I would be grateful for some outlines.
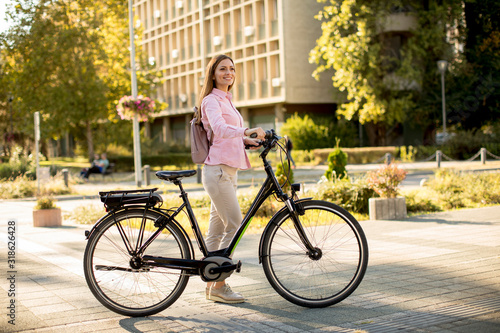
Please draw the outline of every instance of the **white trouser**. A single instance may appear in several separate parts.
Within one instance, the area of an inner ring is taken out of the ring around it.
[[[210,213],[208,234],[206,238],[206,243],[208,251],[214,251],[228,247],[232,238],[233,237],[242,221],[242,216],[240,207],[237,198],[237,168],[230,167],[226,165],[205,165],[202,174],[202,180],[204,188],[211,198],[211,209]]]

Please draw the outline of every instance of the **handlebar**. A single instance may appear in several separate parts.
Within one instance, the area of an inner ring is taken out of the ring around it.
[[[276,144],[277,141],[281,139],[281,137],[277,135],[273,129],[269,130],[265,130],[265,134],[266,132],[264,141],[261,141],[257,147],[259,146],[263,146],[269,149],[273,148]],[[257,137],[257,133],[252,133],[249,138],[255,138]],[[245,145],[245,148],[248,149],[252,147],[256,147],[257,146]]]

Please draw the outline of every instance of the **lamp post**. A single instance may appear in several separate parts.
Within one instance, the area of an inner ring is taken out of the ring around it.
[[[137,187],[141,187],[142,179],[141,168],[142,170],[141,161],[140,136],[140,131],[139,124],[138,115],[135,115],[133,119],[133,128],[134,156],[135,178]],[[133,0],[129,0],[129,24],[130,44],[131,69],[132,93],[132,97],[135,101],[138,95],[137,86],[137,81],[135,61],[135,49],[134,38],[133,15]]]
[[[437,63],[438,68],[441,74],[442,102],[442,107],[443,127],[443,139],[445,139],[446,133],[446,111],[445,90],[445,73],[447,69],[448,63],[446,60],[439,60]]]

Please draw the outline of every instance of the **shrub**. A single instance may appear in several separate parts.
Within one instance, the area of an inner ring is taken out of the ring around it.
[[[442,210],[436,202],[438,201],[433,196],[432,190],[427,190],[424,188],[421,189],[405,193],[406,203],[408,213],[436,212],[440,211]]]
[[[27,175],[17,177],[13,180],[5,181],[0,181],[0,199],[26,198],[35,196],[37,189],[37,185],[36,181],[31,180]],[[41,190],[41,195],[54,195],[67,194],[72,192],[71,187],[66,187],[62,178],[52,177],[48,183],[44,184]]]
[[[19,198],[32,197],[36,194],[36,186],[35,182],[29,179],[26,175],[17,177],[13,180],[0,182],[0,199],[6,199]]]
[[[411,162],[415,161],[416,152],[416,148],[415,148],[411,145],[407,147],[405,146],[401,146],[400,149],[399,154],[400,152],[400,158],[402,162]]]
[[[90,204],[88,205],[82,205],[77,207],[70,213],[64,219],[70,219],[79,224],[93,224],[100,218],[105,215],[105,208],[101,205]]]
[[[339,148],[339,140],[338,140],[335,148],[328,156],[328,168],[325,173],[325,177],[329,180],[336,178],[343,178],[347,176],[347,172],[346,167],[347,163],[348,155]]]
[[[439,205],[443,209],[451,209],[467,207],[475,207],[479,205],[490,204],[500,204],[500,173],[482,173],[478,174],[470,173],[462,173],[446,170],[440,170],[435,173],[434,178],[427,182],[429,188],[437,193]]]
[[[495,132],[491,133],[486,133],[479,130],[475,130],[471,131],[460,131],[451,136],[439,149],[448,151],[447,155],[454,159],[460,160],[464,160],[469,158],[476,154],[480,149],[486,145],[493,146],[496,144],[500,144],[500,137],[497,136]]]
[[[294,174],[292,169],[291,171],[290,165],[287,160],[282,163],[278,163],[277,165],[276,172],[275,174],[279,183],[282,187],[285,192],[289,189],[294,182]]]
[[[342,147],[342,149],[348,156],[347,164],[357,164],[374,163],[380,160],[388,153],[396,157],[398,153],[398,148],[393,146],[389,146],[387,147],[370,147],[350,148],[346,148]],[[318,164],[327,161],[328,156],[335,148],[329,148],[327,149],[314,149],[313,153]],[[436,150],[434,148],[433,152]]]
[[[307,115],[301,117],[296,113],[289,118],[288,118],[283,126],[281,135],[288,135],[294,144],[294,149],[303,150],[328,147],[328,143],[325,143],[325,140],[328,136],[328,128],[323,125],[318,125]]]
[[[282,205],[282,203],[279,203],[274,200],[274,197],[270,197],[265,201],[257,212],[255,216],[258,217],[266,217],[270,218]],[[255,188],[243,194],[239,194],[238,199],[243,216],[248,212],[253,202],[253,201],[257,194],[259,189]]]
[[[52,197],[48,196],[42,196],[37,199],[37,203],[34,209],[41,210],[48,209],[52,209],[56,208],[55,203],[54,205],[54,200]]]
[[[368,183],[365,177],[363,177],[352,181],[346,178],[342,179],[336,179],[333,181],[329,181],[325,178],[319,183],[317,189],[315,189],[313,195],[316,199],[330,201],[344,208],[350,212],[365,214],[368,214],[368,199],[374,196],[375,193],[373,189],[369,187]]]
[[[393,198],[397,197],[398,193],[398,187],[401,182],[406,178],[407,171],[404,170],[398,167],[396,164],[392,163],[392,164],[382,166],[376,171],[372,171],[367,173],[368,179],[368,183],[371,188],[378,194],[383,198]]]
[[[179,168],[186,169],[195,167],[191,159],[191,153],[169,153],[164,155],[144,156],[143,155],[141,159],[142,165],[150,165],[151,168],[157,168],[162,169],[166,166],[170,166],[174,165]],[[134,167],[134,156],[120,156],[118,157],[109,157],[109,160],[115,164],[115,170],[120,171],[133,171]]]
[[[24,175],[28,175],[32,178],[34,178],[36,173],[35,174],[34,156],[30,155],[28,156],[23,153],[23,149],[20,147],[14,147],[12,155],[7,163],[0,163],[0,179],[13,179],[20,176]]]

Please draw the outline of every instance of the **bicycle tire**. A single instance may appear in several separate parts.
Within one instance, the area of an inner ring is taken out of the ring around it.
[[[90,289],[99,302],[109,309],[120,314],[133,317],[152,315],[162,311],[175,302],[185,289],[189,277],[184,271],[158,267],[144,267],[140,269],[133,269],[130,261],[132,257],[127,250],[125,242],[120,234],[118,226],[122,227],[123,233],[128,237],[128,244],[134,246],[137,242],[140,231],[137,227],[144,218],[145,224],[143,243],[155,231],[154,222],[161,217],[160,213],[154,211],[141,209],[131,209],[118,212],[106,218],[89,238],[84,255],[84,271],[86,280]],[[175,224],[169,223],[145,251],[144,255],[154,255],[173,258],[191,259],[190,248],[184,235]]]
[[[322,254],[320,258],[313,259],[307,254],[307,250],[300,239],[292,221],[292,217],[288,211],[283,211],[270,221],[269,226],[263,237],[262,261],[265,274],[272,287],[285,299],[297,305],[313,308],[324,307],[338,303],[350,295],[358,287],[364,276],[368,263],[368,247],[365,235],[357,220],[344,209],[332,203],[324,201],[313,200],[302,203],[305,215],[299,215],[299,219],[310,241],[314,247],[320,249]]]

